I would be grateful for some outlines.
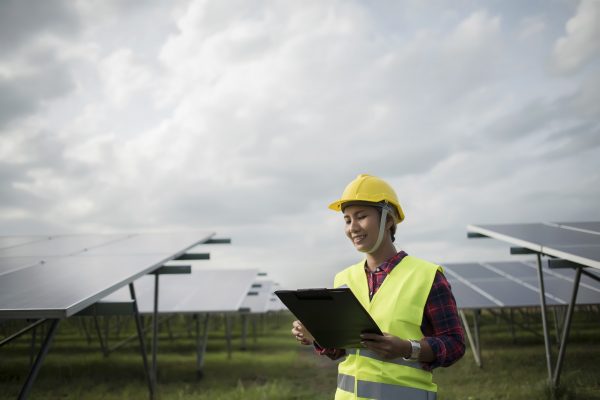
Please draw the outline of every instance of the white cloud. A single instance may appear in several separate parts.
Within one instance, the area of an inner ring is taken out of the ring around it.
[[[524,18],[520,23],[519,30],[517,34],[520,39],[526,40],[534,36],[538,36],[542,34],[546,29],[546,23],[543,17],[539,15],[534,16],[529,16]]]
[[[100,74],[105,83],[104,87],[107,97],[119,107],[123,107],[132,97],[150,86],[152,82],[152,74],[145,66],[135,59],[134,52],[130,49],[119,49],[114,52],[101,61],[99,69]]]
[[[582,0],[578,7],[576,14],[566,23],[566,35],[558,39],[554,47],[555,63],[560,71],[569,72],[579,68],[592,59],[598,56],[600,49],[600,2],[595,0]]]
[[[50,23],[43,33],[27,35],[0,63],[6,87],[20,90],[19,72],[27,71],[41,87],[23,93],[23,104],[6,95],[5,124],[0,130],[0,193],[4,202],[0,215],[4,232],[208,229],[233,238],[234,244],[223,252],[219,264],[240,264],[269,270],[288,286],[328,285],[335,270],[359,257],[344,237],[340,216],[325,208],[359,172],[383,176],[396,187],[408,217],[398,232],[398,244],[416,255],[441,261],[492,257],[492,249],[464,239],[467,223],[598,218],[599,163],[592,155],[598,149],[598,74],[579,67],[562,76],[551,75],[543,66],[557,38],[551,27],[564,25],[569,17],[555,11],[539,16],[503,5],[485,11],[468,3],[440,12],[439,6],[349,2],[265,2],[181,1],[174,5],[162,2],[133,5],[77,3],[73,35],[56,35]],[[586,22],[580,5],[560,51],[581,54]],[[42,37],[53,37],[53,44],[43,43]]]

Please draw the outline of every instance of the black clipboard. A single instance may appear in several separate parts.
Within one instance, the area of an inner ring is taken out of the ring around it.
[[[274,292],[286,306],[302,323],[313,336],[318,344],[324,348],[360,348],[360,333],[374,333],[382,336],[382,332],[370,315],[354,295],[349,288],[337,288],[335,289],[319,289],[279,290]]]

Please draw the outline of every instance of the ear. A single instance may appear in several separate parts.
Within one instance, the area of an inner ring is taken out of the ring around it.
[[[386,219],[386,230],[393,228],[391,227],[395,225],[395,221],[393,216],[389,214],[388,215]]]

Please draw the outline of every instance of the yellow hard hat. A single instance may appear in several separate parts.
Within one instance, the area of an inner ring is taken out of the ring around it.
[[[404,214],[400,205],[396,194],[392,187],[383,180],[377,177],[366,174],[361,174],[347,185],[340,199],[330,204],[329,208],[335,211],[341,211],[344,203],[351,202],[363,202],[376,203],[387,202],[394,206],[396,210],[394,217],[396,225],[404,220]]]

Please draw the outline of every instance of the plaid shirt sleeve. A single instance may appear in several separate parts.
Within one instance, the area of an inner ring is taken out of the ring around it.
[[[462,357],[465,351],[464,332],[458,314],[458,309],[449,283],[442,273],[437,272],[429,295],[426,304],[423,321],[421,328],[425,336],[425,340],[428,342],[436,356],[436,360],[431,363],[422,363],[424,369],[428,370],[432,370],[437,367],[447,367],[451,365]]]
[[[314,342],[313,344],[316,352],[320,355],[324,355],[328,357],[333,360],[336,360],[346,355],[346,353],[345,349],[327,348],[322,348],[322,347],[317,344],[319,343]]]

